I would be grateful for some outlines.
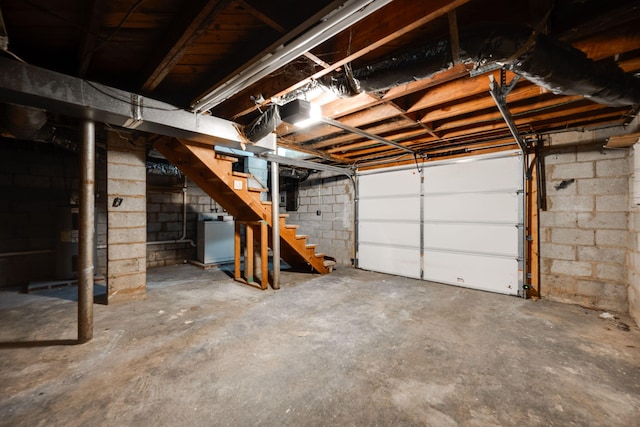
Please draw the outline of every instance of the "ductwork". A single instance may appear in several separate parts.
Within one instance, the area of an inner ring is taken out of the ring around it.
[[[615,107],[640,104],[640,79],[621,70],[614,61],[595,62],[579,49],[524,26],[497,24],[460,34],[460,62],[473,63],[477,69],[494,65],[501,66],[557,94],[568,95],[582,95],[599,103]],[[353,76],[365,92],[379,92],[416,80],[421,80],[448,69],[453,65],[449,40],[445,39],[419,48],[396,55],[354,71]],[[354,85],[347,73],[342,75],[323,78],[322,83],[344,96],[352,96],[358,94],[351,89]]]
[[[460,34],[460,62],[473,63],[477,70],[494,66],[503,67],[556,94],[569,95],[581,95],[598,103],[614,107],[640,104],[640,79],[622,71],[614,61],[596,62],[586,56],[584,52],[570,45],[524,26],[497,24],[480,28]],[[448,38],[408,51],[406,51],[353,71],[347,66],[343,74],[326,76],[286,96],[282,101],[287,102],[320,85],[342,97],[351,97],[363,92],[383,92],[393,87],[428,78],[453,66],[453,60]],[[274,130],[281,123],[276,105],[244,128],[244,135],[251,141],[255,141]]]

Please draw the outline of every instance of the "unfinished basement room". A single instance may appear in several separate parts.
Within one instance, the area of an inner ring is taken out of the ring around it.
[[[0,0],[0,426],[35,426],[575,426],[640,427],[640,0]]]

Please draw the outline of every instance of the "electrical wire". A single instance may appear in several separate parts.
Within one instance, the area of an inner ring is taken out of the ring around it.
[[[110,34],[105,38],[100,41],[89,53],[89,55],[93,54],[111,40],[111,38],[115,36],[115,34],[119,31],[130,16],[140,5],[145,0],[139,0],[131,6],[125,15],[122,19]]]
[[[129,99],[118,97],[117,95],[108,92],[90,81],[84,80],[82,81],[100,93],[113,99],[127,104],[131,104],[131,100]],[[163,111],[180,111],[184,109],[180,108],[164,108],[152,106],[145,105],[143,109],[147,109]]]

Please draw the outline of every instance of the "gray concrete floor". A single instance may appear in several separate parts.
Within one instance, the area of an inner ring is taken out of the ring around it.
[[[396,425],[459,426],[640,426],[640,332],[627,317],[603,320],[600,312],[550,302],[529,300],[344,268],[326,276],[284,273],[281,291],[261,291],[237,284],[224,273],[186,265],[149,270],[146,300],[109,306],[95,305],[95,339],[84,345],[68,345],[76,336],[75,287],[28,294],[0,292],[0,425],[7,426],[256,426]]]

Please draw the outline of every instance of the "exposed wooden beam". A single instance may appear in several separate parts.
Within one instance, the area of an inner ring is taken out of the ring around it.
[[[409,22],[396,20],[395,22],[388,22],[385,28],[391,29],[384,36],[378,37],[374,40],[363,41],[362,45],[358,46],[351,46],[356,50],[352,53],[332,63],[330,67],[317,72],[305,79],[299,81],[295,84],[277,92],[269,97],[278,96],[282,96],[328,74],[349,63],[385,45],[390,43],[428,23],[456,8],[470,1],[471,0],[438,0],[426,3],[418,2],[412,2],[412,4],[418,5],[428,5],[430,12],[425,12],[416,19],[414,14]],[[379,33],[380,29],[376,21],[380,15],[374,13],[357,24],[358,28],[373,28]],[[241,110],[233,116],[239,117],[247,114],[254,110],[254,106],[250,108]],[[383,8],[381,13],[385,13]]]
[[[83,78],[85,77],[92,59],[93,54],[96,44],[103,14],[105,9],[106,0],[92,0],[89,5],[88,9],[88,14],[85,20],[86,25],[81,26],[86,29],[83,33],[83,38],[78,57],[78,77]]]
[[[457,19],[457,14],[455,9],[448,12],[448,18],[450,38],[450,44],[452,56],[454,64],[458,64],[460,57],[460,52],[459,35]]]
[[[171,71],[180,60],[188,48],[208,29],[215,19],[229,4],[232,0],[208,0],[203,4],[199,2],[191,3],[187,10],[171,28],[175,28],[166,39],[166,44],[154,51],[158,52],[152,59],[148,61],[151,65],[147,71],[141,88],[143,92],[149,93],[155,89]]]
[[[275,30],[282,34],[286,34],[288,30],[277,22],[264,13],[260,11],[248,3],[244,0],[235,0],[235,2],[241,6],[245,10],[252,15]],[[312,52],[307,52],[303,55],[318,65],[329,69],[330,65],[316,56]]]
[[[484,94],[488,93],[488,74],[484,74],[473,78],[457,80],[436,87],[428,91],[417,100],[407,111],[412,112],[417,111],[445,103],[455,101],[466,98],[473,95]],[[500,72],[498,71],[492,73],[496,81],[500,81]],[[514,76],[512,72],[507,72],[507,79],[510,81]]]

